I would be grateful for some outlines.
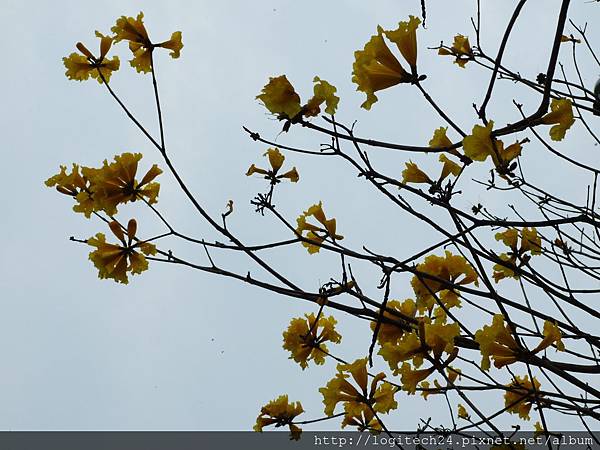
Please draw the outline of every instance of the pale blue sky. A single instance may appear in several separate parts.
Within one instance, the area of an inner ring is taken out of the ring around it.
[[[161,160],[96,81],[76,82],[66,79],[62,60],[80,40],[95,50],[94,29],[107,32],[118,16],[144,12],[149,34],[160,40],[181,29],[185,46],[178,61],[159,54],[157,68],[164,110],[167,147],[184,180],[210,212],[218,216],[230,198],[237,208],[228,225],[248,244],[292,237],[271,218],[255,215],[248,201],[265,187],[259,179],[243,176],[250,163],[264,164],[265,146],[249,140],[241,128],[243,124],[274,140],[281,128],[254,98],[269,77],[286,73],[304,100],[310,95],[314,74],[337,86],[341,97],[338,119],[349,124],[357,118],[357,134],[423,146],[442,123],[416,90],[404,85],[382,92],[370,113],[358,109],[364,98],[350,81],[354,51],[362,47],[380,24],[388,29],[420,10],[419,0],[281,1],[34,1],[2,0],[0,22],[5,37],[0,43],[4,68],[0,74],[5,106],[0,112],[3,134],[3,249],[0,259],[0,351],[2,355],[0,390],[0,430],[167,430],[250,429],[262,404],[284,393],[303,403],[307,419],[322,416],[320,388],[335,374],[333,363],[301,371],[281,348],[281,334],[291,318],[314,310],[312,306],[217,277],[156,263],[126,286],[98,279],[84,246],[67,241],[70,235],[86,238],[107,228],[101,223],[70,212],[71,201],[42,185],[63,164],[96,165],[122,151],[144,152],[143,169]],[[430,231],[394,210],[340,161],[288,155],[288,161],[300,171],[301,183],[282,186],[274,203],[290,221],[310,205],[323,199],[326,212],[335,217],[348,245],[408,256],[435,237]],[[424,86],[468,130],[476,121],[471,104],[479,101],[490,74],[469,64],[464,71],[428,49],[460,32],[474,38],[469,21],[476,1],[428,1],[427,30],[419,30],[419,70],[429,76]],[[505,62],[530,78],[544,71],[559,1],[530,0],[507,50]],[[305,289],[316,290],[322,282],[339,275],[338,260],[330,255],[309,256],[300,245],[266,256]],[[156,130],[150,79],[127,66],[128,51],[123,43],[117,49],[123,66],[110,83],[150,130]],[[168,174],[163,174],[159,206],[179,230],[201,238],[222,240],[197,216]],[[399,401],[405,411],[389,421],[396,428],[413,428],[418,416],[434,416],[434,421],[448,423],[443,399],[423,399],[400,394]],[[534,109],[536,97],[501,80],[488,111],[500,125],[518,119],[512,98]],[[482,1],[483,46],[493,55],[513,1]],[[364,355],[371,338],[367,325],[338,315],[344,340],[335,353],[349,360]],[[528,172],[550,190],[566,179],[576,180],[580,173],[571,169],[558,173],[556,161],[536,158]],[[590,21],[591,42],[598,42],[599,32],[593,26],[600,7],[576,0],[569,15],[578,23]],[[597,151],[575,125],[569,151],[597,165]],[[160,233],[160,225],[137,205],[121,209],[124,216],[138,216],[140,234]],[[372,160],[399,176],[408,156],[372,151]],[[327,139],[294,129],[278,141],[315,148]],[[214,254],[218,263],[240,271],[263,275],[246,258]],[[500,207],[508,202],[483,191],[465,192],[465,206],[482,201]],[[172,243],[171,249],[204,264],[203,250]],[[587,57],[581,59],[582,76],[591,87],[598,72]],[[368,267],[356,267],[371,295],[378,275]],[[410,295],[408,278],[395,283],[391,296],[402,299]],[[580,185],[571,191],[575,200],[582,201]],[[532,145],[527,152],[543,152],[541,146]],[[569,61],[567,45],[560,58]],[[519,422],[513,417],[504,426]]]

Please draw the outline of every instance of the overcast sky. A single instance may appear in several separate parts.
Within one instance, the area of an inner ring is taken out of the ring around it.
[[[178,61],[159,51],[156,62],[170,155],[185,181],[207,210],[218,217],[230,198],[237,207],[228,224],[248,245],[293,237],[270,217],[254,214],[250,199],[266,188],[260,179],[243,176],[250,164],[264,165],[265,146],[250,140],[242,129],[242,124],[280,142],[316,148],[327,139],[298,129],[277,137],[281,124],[273,120],[255,98],[270,76],[286,74],[304,100],[310,96],[315,74],[337,86],[341,97],[338,119],[349,124],[358,119],[357,134],[424,146],[435,129],[443,124],[414,88],[399,86],[382,92],[370,113],[358,108],[365,98],[350,81],[354,51],[364,46],[379,24],[389,29],[421,11],[419,0],[279,1],[37,1],[2,0],[0,12],[3,101],[0,117],[3,132],[2,221],[3,250],[0,255],[0,347],[1,351],[0,430],[250,430],[261,405],[283,393],[303,403],[307,419],[323,416],[320,388],[334,375],[335,364],[301,370],[281,347],[281,334],[291,318],[315,310],[308,304],[185,268],[156,264],[125,286],[97,278],[97,272],[87,258],[90,248],[68,241],[69,236],[85,238],[108,229],[101,222],[72,213],[70,199],[44,187],[43,181],[71,162],[92,166],[125,151],[143,152],[142,171],[161,158],[98,83],[67,80],[61,58],[74,51],[77,40],[97,51],[94,29],[107,33],[119,15],[135,16],[141,9],[151,38],[160,42],[181,29],[185,46]],[[435,236],[393,209],[340,161],[288,154],[288,164],[297,166],[301,179],[298,185],[282,185],[275,199],[278,210],[292,221],[306,208],[322,199],[327,214],[338,218],[338,230],[351,248],[367,247],[406,258]],[[419,29],[419,68],[429,77],[423,85],[468,131],[476,121],[471,104],[480,101],[490,74],[470,64],[463,70],[429,49],[459,32],[474,37],[469,18],[474,12],[475,0],[428,0],[427,30]],[[545,71],[559,0],[529,0],[507,49],[506,64],[530,78]],[[299,285],[313,291],[340,272],[337,259],[328,255],[310,255],[299,245],[265,256]],[[121,70],[114,74],[110,84],[149,129],[156,131],[150,76],[138,75],[128,64],[129,52],[123,43],[115,50],[121,59]],[[178,229],[197,237],[223,241],[196,214],[168,172],[161,176],[160,208]],[[448,421],[441,400],[397,395],[402,411],[389,421],[395,428],[414,429],[416,418],[434,416],[434,422]],[[536,97],[501,80],[487,114],[501,125],[519,118],[511,99],[524,103],[529,111],[536,107]],[[512,8],[509,0],[482,1],[483,47],[494,54]],[[366,322],[339,318],[343,341],[335,353],[351,361],[364,355],[371,339]],[[528,169],[548,190],[556,189],[562,180],[581,176],[570,168],[558,173],[552,158],[538,158]],[[573,0],[570,17],[577,23],[590,22],[590,42],[598,42],[599,5]],[[149,236],[161,232],[161,225],[137,205],[121,208],[122,218],[138,217],[140,235]],[[572,131],[573,154],[597,165],[597,151],[576,125]],[[262,276],[262,272],[244,258],[215,254],[217,264]],[[372,151],[373,161],[400,174],[407,156]],[[205,263],[204,249],[172,243],[169,247],[198,262]],[[581,73],[590,88],[599,72],[587,56],[581,58]],[[377,272],[357,266],[371,294],[376,295]],[[411,295],[408,279],[394,284],[392,297],[402,299]],[[465,193],[464,205],[496,200],[476,191]],[[570,47],[564,46],[560,58],[568,63]],[[584,191],[578,188],[571,193],[580,202]],[[520,421],[514,416],[502,424],[507,427]]]

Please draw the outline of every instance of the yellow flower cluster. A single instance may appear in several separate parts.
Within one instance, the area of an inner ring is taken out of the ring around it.
[[[517,361],[520,353],[520,347],[514,338],[510,327],[505,323],[503,315],[497,314],[493,317],[491,325],[486,325],[475,333],[475,340],[479,345],[480,351],[482,355],[481,368],[488,371],[490,367],[490,356],[494,361],[494,367],[500,368],[513,363]],[[559,351],[564,351],[564,345],[562,341],[562,334],[557,325],[549,321],[545,321],[543,332],[544,339],[532,350],[531,354],[537,353],[545,349],[554,343]]]
[[[510,252],[500,254],[499,258],[507,264],[505,265],[499,263],[494,265],[493,269],[494,271],[493,276],[496,282],[507,277],[518,279],[520,277],[515,272],[515,267],[524,265],[529,261],[532,255],[537,255],[541,254],[541,239],[534,227],[530,228],[524,227],[520,232],[516,229],[512,228],[496,234],[495,239],[502,242],[510,248]],[[519,244],[519,237],[520,239],[520,247]]]
[[[472,134],[463,138],[463,148],[465,155],[474,161],[484,161],[490,156],[497,169],[505,171],[508,167],[510,162],[519,156],[522,150],[522,142],[517,141],[505,148],[503,141],[493,137],[492,133],[494,122],[490,120],[486,126],[475,125],[472,130]]]
[[[400,22],[397,29],[384,31],[382,27],[377,26],[377,34],[372,36],[363,49],[355,52],[355,61],[353,65],[353,74],[352,81],[357,84],[357,90],[365,93],[368,97],[361,106],[368,111],[378,99],[374,93],[401,83],[410,83],[416,81],[417,49],[416,31],[421,22],[419,18],[411,16],[408,21]],[[384,33],[391,42],[396,44],[400,52],[411,68],[411,73],[406,71],[388,47],[383,37]]]
[[[336,234],[336,218],[327,219],[322,208],[322,202],[311,206],[310,208],[297,218],[297,224],[296,233],[311,241],[307,242],[303,241],[301,245],[305,246],[311,255],[320,251],[320,244],[328,238],[335,240],[342,240],[343,236]],[[311,224],[306,221],[310,216],[316,219],[322,226]],[[307,232],[305,236],[302,233]]]
[[[398,312],[398,316],[385,310],[383,314],[383,318],[403,323],[406,327],[410,326],[403,318],[414,318],[417,310],[415,301],[411,299],[407,299],[401,303],[396,300],[391,300],[387,302],[387,309]],[[401,339],[404,334],[404,330],[399,326],[392,323],[381,322],[377,337],[379,344],[382,345],[385,343],[396,343]],[[372,331],[375,331],[376,327],[376,323],[372,322],[370,326]]]
[[[300,402],[288,403],[288,395],[281,395],[276,399],[271,401],[261,408],[261,411],[253,428],[255,432],[262,432],[264,427],[275,424],[275,427],[288,426],[290,431],[290,439],[299,440],[302,432],[301,428],[296,425],[292,422],[296,417],[304,412]]]
[[[128,271],[132,274],[139,274],[148,269],[148,262],[144,255],[152,255],[156,254],[156,247],[150,243],[136,240],[137,224],[135,220],[131,219],[128,223],[125,234],[120,224],[114,220],[109,223],[110,229],[120,242],[120,244],[113,244],[107,243],[104,233],[99,233],[87,240],[87,244],[97,248],[89,254],[89,258],[93,263],[99,272],[99,278],[104,279],[111,279],[124,284],[128,284]]]
[[[140,180],[136,180],[138,164],[142,157],[142,153],[124,153],[115,157],[113,162],[109,164],[106,160],[101,168],[80,167],[74,163],[71,173],[67,173],[66,166],[62,166],[59,173],[46,180],[45,184],[50,187],[55,186],[58,191],[75,199],[77,204],[73,207],[74,211],[83,213],[88,219],[94,211],[103,211],[110,216],[116,215],[119,204],[135,201],[142,198],[150,204],[156,203],[160,187],[159,183],[152,181],[163,172],[155,163]]]
[[[299,175],[295,167],[282,174],[278,174],[285,160],[285,157],[278,148],[270,148],[262,155],[268,157],[271,169],[264,169],[257,167],[253,163],[249,168],[246,174],[248,176],[255,174],[263,175],[265,179],[270,180],[273,185],[279,182],[283,179],[289,179],[290,181],[295,183],[299,181]]]
[[[473,54],[472,49],[470,45],[468,37],[459,34],[454,37],[454,41],[452,47],[448,48],[441,48],[437,51],[439,55],[449,55],[455,57],[454,63],[458,65],[459,67],[464,68],[466,64],[473,59]]]
[[[334,329],[337,322],[333,316],[326,317],[322,316],[317,321],[315,315],[312,313],[304,315],[307,318],[296,318],[292,319],[287,329],[283,334],[283,348],[291,353],[290,359],[294,359],[304,370],[308,365],[308,361],[312,360],[318,365],[324,364],[326,354],[328,350],[325,342],[341,343],[342,336]]]
[[[73,53],[62,59],[67,70],[65,74],[69,79],[83,81],[91,77],[97,79],[98,83],[109,82],[112,72],[118,70],[120,65],[119,57],[115,56],[111,59],[105,58],[113,42],[128,41],[133,57],[130,61],[131,66],[139,72],[149,73],[152,69],[152,51],[158,47],[168,49],[172,58],[178,58],[183,47],[181,31],[174,32],[169,40],[156,44],[152,43],[143,22],[143,14],[141,11],[136,18],[123,16],[119,18],[111,29],[113,36],[105,36],[96,30],[96,36],[100,38],[100,54],[96,58],[80,41],[76,46],[81,54]]]
[[[454,339],[460,335],[460,328],[458,323],[446,324],[440,320],[432,322],[429,318],[421,318],[422,322],[417,331],[406,333],[395,342],[386,342],[382,344],[379,353],[388,364],[395,375],[401,374],[404,389],[411,393],[415,392],[417,384],[425,379],[436,369],[432,366],[428,369],[414,370],[422,365],[425,357],[431,354],[436,360],[440,360],[444,352],[451,355],[455,352]],[[411,361],[412,365],[406,361]]]
[[[458,285],[463,286],[473,283],[478,287],[478,277],[475,271],[465,258],[459,255],[454,255],[449,251],[445,251],[445,256],[431,255],[425,258],[424,262],[417,265],[416,269],[417,273],[412,277],[411,284],[416,297],[417,305],[420,311],[431,310],[435,303],[435,295],[448,308],[460,305],[459,295],[452,287]],[[442,315],[442,310],[438,312]]]
[[[312,79],[315,84],[313,90],[313,97],[302,107],[300,97],[296,92],[294,88],[285,75],[276,77],[271,77],[267,85],[264,86],[261,92],[256,98],[262,101],[267,110],[276,115],[281,119],[293,120],[302,116],[307,117],[317,116],[321,111],[321,106],[324,102],[326,106],[325,112],[334,115],[340,98],[334,94],[337,90],[334,86],[316,76]]]
[[[539,395],[540,382],[533,376],[533,384],[530,380],[528,375],[522,377],[516,376],[510,384],[506,385],[508,389],[504,395],[505,403],[505,407],[510,414],[518,414],[521,419],[530,420],[529,412],[535,399],[534,390]]]
[[[343,403],[345,416],[341,427],[349,425],[357,426],[360,431],[367,430],[381,430],[381,425],[374,415],[376,412],[385,414],[392,410],[396,409],[398,405],[394,398],[396,390],[391,384],[382,382],[387,376],[382,372],[374,376],[369,386],[368,383],[367,358],[358,359],[351,364],[338,364],[336,376],[328,382],[326,386],[319,389],[323,397],[324,409],[326,416],[332,416],[338,403]],[[349,376],[353,379],[357,387],[348,381]]]

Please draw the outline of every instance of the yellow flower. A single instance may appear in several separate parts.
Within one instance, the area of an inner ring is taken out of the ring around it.
[[[506,385],[509,389],[504,393],[505,407],[510,414],[518,414],[521,419],[530,420],[529,412],[530,412],[533,402],[535,401],[534,390],[536,391],[538,396],[540,396],[539,392],[540,384],[538,380],[533,376],[533,385],[532,383],[527,375],[523,377],[515,376],[515,378],[510,384]]]
[[[525,252],[529,251],[533,255],[537,255],[541,254],[541,237],[537,234],[537,230],[534,228],[528,228],[526,227],[521,230],[521,246],[520,251]]]
[[[103,83],[103,78],[108,83],[113,72],[119,69],[120,63],[119,59],[116,55],[111,59],[105,58],[112,45],[113,39],[96,31],[96,36],[100,38],[100,55],[96,58],[80,41],[75,45],[82,54],[72,53],[67,57],[63,57],[63,63],[67,70],[65,73],[68,79],[81,81],[89,79],[90,76],[95,79],[100,83]]]
[[[550,130],[550,136],[553,141],[561,141],[564,137],[566,132],[575,122],[572,109],[572,101],[569,99],[552,99],[550,107],[551,111],[541,118],[541,123],[546,124],[546,125],[550,124],[554,125]]]
[[[452,146],[452,143],[446,134],[448,127],[440,127],[435,130],[432,138],[429,142],[429,147],[435,149],[446,148]]]
[[[282,166],[285,159],[285,156],[280,152],[278,148],[270,148],[262,155],[268,157],[271,166],[271,170],[261,169],[252,164],[245,175],[249,176],[256,174],[264,175],[264,178],[270,180],[272,184],[276,184],[282,179],[286,178],[295,183],[299,181],[299,175],[295,167],[285,173],[278,175],[278,172]]]
[[[460,165],[459,165],[453,161],[446,157],[446,155],[442,153],[439,157],[439,161],[443,163],[442,171],[439,180],[441,181],[451,174],[455,176],[458,176],[462,170]]]
[[[418,335],[415,331],[410,333],[404,333],[400,339],[395,342],[392,341],[383,343],[378,353],[389,365],[394,374],[397,375],[400,371],[399,367],[400,363],[412,359],[413,365],[418,368],[423,362],[423,356],[427,353],[427,349],[423,347]]]
[[[475,161],[484,161],[490,156],[497,168],[505,167],[510,162],[521,154],[523,141],[509,145],[505,150],[503,141],[497,139],[493,139],[491,135],[494,123],[490,120],[486,126],[475,125],[472,130],[472,134],[463,138],[463,147],[465,155]]]
[[[332,115],[335,114],[340,98],[334,94],[338,89],[326,81],[321,79],[316,75],[313,80],[314,84],[314,95],[303,108],[304,112],[303,115],[307,117],[316,116],[320,113],[320,107],[324,102],[326,105],[325,112]]]
[[[459,65],[459,67],[464,68],[465,66],[473,57],[472,49],[470,45],[468,37],[459,34],[454,37],[454,41],[452,47],[449,49],[441,48],[437,51],[439,55],[451,55],[455,57],[454,63]]]
[[[399,27],[395,30],[385,31],[386,37],[396,44],[401,53],[410,66],[415,71],[417,63],[417,44],[416,31],[422,21],[413,15],[409,16],[409,21],[403,21],[399,23]]]
[[[455,348],[454,343],[454,339],[460,335],[460,327],[458,323],[446,324],[437,323],[426,323],[424,327],[425,333],[425,341],[428,346],[433,352],[435,358],[439,359],[443,352],[449,353],[449,354],[453,352]]]
[[[325,111],[329,114],[334,114],[337,108],[339,98],[334,94],[337,90],[334,86],[316,76],[313,78],[314,86],[314,96],[302,107],[300,97],[296,92],[294,88],[285,75],[277,77],[271,77],[268,84],[264,86],[261,92],[256,98],[262,101],[265,107],[272,113],[278,115],[280,119],[285,119],[292,120],[301,115],[308,117],[315,116],[321,112],[320,107],[324,102],[326,106]]]
[[[264,427],[275,424],[276,427],[289,426],[290,432],[290,439],[299,440],[302,430],[291,422],[304,411],[300,402],[288,403],[288,395],[281,395],[276,399],[271,401],[261,408],[261,411],[253,428],[254,432],[262,432]]]
[[[180,31],[174,32],[169,40],[154,45],[149,38],[147,31],[143,23],[143,19],[144,15],[141,11],[136,18],[131,17],[121,16],[111,30],[115,35],[115,42],[119,42],[123,39],[129,41],[129,47],[134,57],[130,62],[131,66],[136,68],[137,72],[149,73],[152,69],[152,53],[155,48],[160,47],[171,50],[170,55],[173,59],[179,58],[182,47],[182,34]]]
[[[377,34],[372,36],[370,40],[364,47],[364,49],[355,52],[355,61],[353,65],[353,74],[352,81],[358,85],[357,90],[365,93],[368,96],[361,106],[365,109],[369,110],[373,104],[378,100],[374,93],[401,83],[409,83],[413,81],[413,77],[407,72],[406,72],[397,59],[392,53],[383,39],[383,30],[379,25],[377,28]]]
[[[466,409],[463,404],[458,404],[458,417],[463,419],[468,420],[470,417]]]
[[[145,198],[149,204],[156,203],[160,185],[156,182],[151,182],[163,172],[155,163],[139,182],[135,179],[139,161],[143,158],[141,153],[124,153],[114,157],[114,162],[110,164],[105,160],[103,167],[99,169],[82,168],[83,175],[90,179],[92,184],[91,188],[95,203],[110,216],[116,214],[118,204]]]
[[[500,254],[499,258],[509,264],[505,265],[498,263],[493,266],[494,271],[493,276],[496,282],[507,277],[518,279],[519,275],[513,270],[517,266],[517,262],[524,264],[528,262],[531,256],[526,254],[528,252],[532,255],[537,255],[541,254],[541,238],[534,227],[530,228],[524,227],[520,232],[515,229],[508,229],[503,232],[496,233],[495,239],[502,242],[509,247],[511,251],[508,254],[504,253]],[[519,236],[521,241],[520,248],[518,244]]]
[[[382,430],[382,425],[376,417],[374,412],[366,405],[361,405],[359,410],[353,409],[346,413],[342,422],[341,427],[344,428],[349,425],[356,426],[358,431],[362,432],[367,430],[373,433],[377,433]]]
[[[80,173],[80,167],[74,163],[70,175],[66,171],[66,166],[60,166],[61,171],[44,182],[49,187],[56,186],[57,191],[63,194],[73,197],[78,202],[73,207],[73,211],[83,213],[88,219],[93,212],[98,210],[97,205],[92,196],[90,181]]]
[[[322,202],[311,206],[310,208],[297,218],[297,224],[296,233],[313,242],[302,242],[302,245],[305,246],[310,254],[319,252],[321,243],[328,237],[334,240],[342,240],[343,236],[336,234],[336,218],[327,219],[322,208]],[[321,227],[306,222],[306,218],[313,216],[322,226]],[[302,235],[306,231],[308,233],[304,236]]]
[[[89,254],[89,258],[99,271],[99,278],[104,279],[110,278],[121,283],[128,284],[128,279],[127,272],[131,272],[131,274],[139,274],[148,269],[148,262],[144,255],[152,255],[156,254],[156,247],[151,243],[140,241],[134,243],[137,229],[137,222],[133,218],[128,222],[127,229],[127,237],[124,233],[119,224],[115,221],[110,222],[109,226],[114,235],[119,239],[120,244],[112,244],[106,243],[105,235],[101,233],[97,233],[94,237],[88,239],[87,244],[97,248]]]
[[[294,118],[301,110],[300,98],[285,75],[277,77],[271,77],[268,84],[264,86],[260,94],[256,98],[262,101],[264,105],[271,113],[284,116],[289,119]]]
[[[399,371],[401,374],[401,380],[403,388],[409,394],[414,394],[416,391],[417,385],[424,380],[430,375],[434,372],[435,368],[433,367],[427,369],[413,370],[409,363],[403,363]]]
[[[504,322],[504,317],[500,314],[496,314],[493,318],[492,325],[486,325],[475,333],[475,340],[479,345],[482,356],[481,367],[485,370],[489,370],[490,366],[490,355],[494,361],[494,365],[498,368],[516,362],[519,347],[513,336],[509,327]]]
[[[565,347],[562,341],[562,334],[560,330],[556,324],[546,320],[544,324],[543,334],[544,336],[543,340],[540,343],[533,351],[535,353],[547,348],[554,343],[559,351],[564,351]]]
[[[417,265],[416,270],[420,273],[429,275],[440,279],[439,281],[420,275],[421,280],[417,274],[412,278],[411,283],[417,299],[417,306],[422,310],[425,308],[432,308],[435,302],[433,295],[439,293],[439,298],[448,306],[459,306],[460,304],[457,293],[453,292],[450,285],[465,285],[473,283],[478,287],[478,277],[475,271],[465,258],[459,255],[454,255],[450,252],[446,251],[444,256],[431,255],[425,258],[424,262]],[[448,295],[449,291],[456,295]]]
[[[405,162],[406,168],[402,171],[403,183],[423,183],[432,184],[433,182],[426,173],[421,170],[416,164],[411,161],[406,163]]]
[[[347,418],[360,416],[365,404],[377,413],[387,413],[391,410],[397,408],[397,403],[394,399],[396,390],[392,385],[382,382],[387,376],[382,372],[374,376],[369,386],[368,383],[367,358],[358,359],[350,364],[338,364],[336,376],[328,382],[326,386],[319,389],[323,397],[326,416],[333,416],[336,405],[340,402],[344,403],[344,408]],[[358,389],[346,379],[351,376],[358,387]]]
[[[291,353],[290,358],[297,362],[304,370],[308,365],[308,361],[313,360],[318,365],[324,364],[325,360],[325,356],[328,349],[324,342],[340,343],[342,336],[334,329],[337,322],[333,316],[327,317],[321,316],[315,324],[316,316],[312,313],[305,315],[306,319],[302,318],[296,318],[292,319],[287,329],[283,334],[283,348]]]
[[[387,342],[390,343],[395,343],[404,335],[404,330],[397,325],[385,322],[381,322],[377,337],[379,344],[382,345]],[[391,300],[387,302],[387,308],[398,312],[401,316],[414,318],[416,311],[416,305],[414,301],[410,299],[407,299],[402,303],[396,300]],[[408,323],[401,318],[385,310],[382,317],[403,323],[408,327]],[[376,322],[371,322],[370,326],[372,331],[375,331],[376,326]]]

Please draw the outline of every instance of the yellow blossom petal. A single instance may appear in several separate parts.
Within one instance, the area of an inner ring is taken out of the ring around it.
[[[262,101],[264,105],[271,113],[284,116],[289,119],[294,118],[301,110],[300,98],[285,75],[277,77],[271,77],[268,84],[264,86],[261,92],[256,98]]]

